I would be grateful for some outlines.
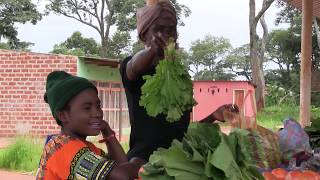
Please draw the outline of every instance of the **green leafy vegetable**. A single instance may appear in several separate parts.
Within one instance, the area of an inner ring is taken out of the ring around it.
[[[179,120],[185,111],[191,110],[195,102],[193,98],[193,88],[192,81],[186,67],[181,63],[181,56],[175,48],[175,43],[170,43],[165,51],[165,59],[158,64],[156,68],[156,72],[153,76],[147,75],[143,77],[146,81],[144,85],[141,87],[142,93],[141,98],[139,104],[145,107],[149,116],[155,117],[161,113],[165,114],[168,122],[174,122]]]
[[[165,149],[161,148],[154,152],[151,156],[148,163],[144,167],[144,172],[140,174],[143,180],[166,180],[177,179],[186,180],[190,179],[195,180],[245,180],[264,179],[257,169],[257,168],[252,156],[254,156],[251,150],[246,148],[250,145],[251,138],[253,137],[257,138],[257,142],[260,142],[260,137],[256,136],[251,136],[252,133],[246,130],[237,129],[229,135],[226,135],[222,133],[217,125],[201,123],[194,123],[189,128],[187,133],[182,142],[174,141],[169,149]]]

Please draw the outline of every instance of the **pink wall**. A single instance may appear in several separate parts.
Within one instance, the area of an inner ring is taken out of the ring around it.
[[[194,81],[193,84],[194,93],[194,97],[198,104],[193,108],[193,118],[192,116],[193,121],[197,121],[204,118],[214,111],[219,107],[224,104],[230,104],[234,103],[234,90],[244,90],[245,96],[250,92],[254,94],[254,86],[247,81]],[[251,96],[248,96],[245,100],[243,108],[244,108],[245,116],[248,117],[253,117],[254,115],[252,105]]]

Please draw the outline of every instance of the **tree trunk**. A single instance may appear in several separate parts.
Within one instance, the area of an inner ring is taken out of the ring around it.
[[[110,34],[111,22],[114,15],[114,8],[111,2],[109,1],[104,1],[107,5],[108,11],[109,9],[109,14],[106,19],[104,16],[101,20],[101,31],[100,35],[101,39],[101,43],[100,56],[103,58],[107,58],[108,56],[108,47],[110,39]],[[106,27],[103,26],[107,25],[106,26]],[[103,6],[104,8],[104,5]]]
[[[268,29],[267,25],[265,21],[264,15],[262,15],[260,19],[260,22],[263,28],[263,37],[261,43],[259,58],[258,57],[259,63],[259,75],[261,83],[261,93],[262,93],[259,98],[258,104],[259,110],[265,107],[265,81],[263,65],[264,60],[264,56],[266,47],[266,43],[268,38]]]
[[[107,58],[108,56],[108,39],[104,37],[101,37],[101,43],[100,56],[103,58]]]
[[[264,21],[263,15],[265,12],[270,6],[274,0],[265,0],[263,1],[263,5],[261,10],[256,16],[255,9],[255,0],[250,0],[249,3],[250,12],[249,13],[250,38],[250,60],[252,71],[252,80],[256,87],[255,95],[257,103],[257,110],[259,111],[263,109],[265,105],[265,82],[263,70],[263,63],[265,47],[265,42],[267,38],[268,31],[266,25]],[[264,36],[262,42],[262,46],[259,53],[258,42],[259,38],[256,31],[257,24],[261,17],[263,18],[262,19],[261,23],[264,29]]]

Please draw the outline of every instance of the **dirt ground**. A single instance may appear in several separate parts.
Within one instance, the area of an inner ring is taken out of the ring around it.
[[[3,180],[34,180],[35,178],[36,177],[27,173],[10,172],[8,171],[0,170],[0,179]]]

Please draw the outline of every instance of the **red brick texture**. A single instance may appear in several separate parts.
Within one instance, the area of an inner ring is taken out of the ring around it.
[[[43,97],[45,90],[45,83],[47,75],[54,70],[63,70],[72,74],[76,75],[77,69],[77,57],[60,55],[45,54],[26,52],[21,52],[2,50],[0,48],[0,137],[9,137],[19,135],[45,136],[45,135],[59,132],[60,127],[57,125],[50,112],[49,106],[44,102]]]

